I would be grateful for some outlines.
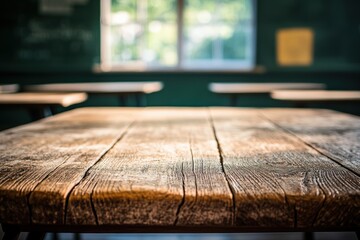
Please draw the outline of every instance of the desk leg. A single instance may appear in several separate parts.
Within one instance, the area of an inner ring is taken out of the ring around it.
[[[136,101],[136,105],[139,107],[145,107],[147,104],[146,99],[146,95],[144,94],[136,94],[135,97]]]
[[[360,231],[356,231],[356,235],[358,240],[360,240]]]
[[[295,102],[294,107],[297,108],[306,108],[307,106],[308,105],[304,102]]]
[[[30,116],[32,121],[36,121],[41,119],[45,117],[43,111],[39,109],[30,109],[29,112]]]
[[[29,110],[29,111],[31,118],[32,121],[36,121],[46,117],[52,116],[54,111],[53,110],[52,108],[48,106],[49,107],[38,108],[34,108]]]
[[[233,94],[231,95],[230,96],[230,106],[237,106],[237,95]]]
[[[43,111],[43,115],[46,117],[53,116],[54,114],[54,108],[49,106],[48,107],[44,107],[42,111]]]
[[[21,232],[14,228],[13,228],[10,226],[3,224],[2,223],[2,227],[4,234],[2,238],[2,240],[17,240],[19,237],[20,233]]]
[[[52,232],[52,240],[59,240],[58,233],[54,232],[53,234]]]
[[[304,235],[303,239],[306,240],[314,240],[314,233],[312,232],[304,232]]]
[[[77,240],[81,240],[81,237],[80,233],[74,233],[74,239]]]
[[[20,232],[5,232],[3,237],[2,240],[17,240],[19,238]]]
[[[118,98],[119,106],[127,106],[127,96],[121,95],[119,95]]]
[[[44,232],[29,232],[29,233],[26,239],[29,240],[43,240],[45,236],[46,233]]]

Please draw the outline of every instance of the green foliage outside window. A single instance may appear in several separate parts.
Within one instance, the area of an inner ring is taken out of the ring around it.
[[[178,23],[177,8],[178,4],[176,0],[111,0],[111,61],[115,63],[140,62],[153,66],[177,66],[178,62],[178,41],[177,33]],[[184,2],[183,17],[183,44],[182,61],[192,63],[198,61],[214,61],[226,63],[227,60],[234,61],[245,61],[251,59],[254,54],[249,49],[253,40],[253,0],[193,0]]]

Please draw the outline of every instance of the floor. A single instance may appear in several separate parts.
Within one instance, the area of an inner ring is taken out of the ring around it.
[[[239,234],[81,234],[81,239],[84,240],[302,240],[302,233],[243,233]],[[354,232],[343,232],[339,233],[315,233],[314,240],[357,240],[356,236]],[[74,240],[73,234],[63,233],[59,235],[59,240]],[[52,240],[52,234],[47,234],[44,240]],[[26,239],[26,233],[22,233],[19,239]],[[2,236],[2,232],[0,230],[0,240]]]

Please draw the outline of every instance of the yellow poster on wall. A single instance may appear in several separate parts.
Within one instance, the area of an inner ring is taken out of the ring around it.
[[[314,31],[310,28],[288,28],[278,30],[276,35],[277,59],[277,63],[282,66],[310,66],[313,62]]]

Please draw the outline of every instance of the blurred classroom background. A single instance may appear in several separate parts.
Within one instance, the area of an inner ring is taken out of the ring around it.
[[[213,0],[169,0],[163,1],[155,0],[18,0],[2,2],[0,18],[0,84],[19,84],[19,91],[24,91],[27,85],[55,83],[119,82],[156,81],[162,82],[163,90],[147,95],[147,106],[229,106],[229,97],[209,91],[209,84],[214,82],[259,83],[324,83],[327,90],[360,90],[360,1],[356,0]],[[275,100],[266,95],[247,95],[239,98],[235,105],[241,107],[293,107],[291,102]],[[28,112],[21,108],[0,108],[0,130],[32,121]],[[82,103],[65,108],[57,107],[56,112],[84,106],[118,106],[118,98],[110,95],[89,95],[88,99]],[[309,106],[328,108],[359,115],[360,109],[357,104],[336,103],[314,103]],[[134,99],[128,99],[128,107],[136,104]]]

